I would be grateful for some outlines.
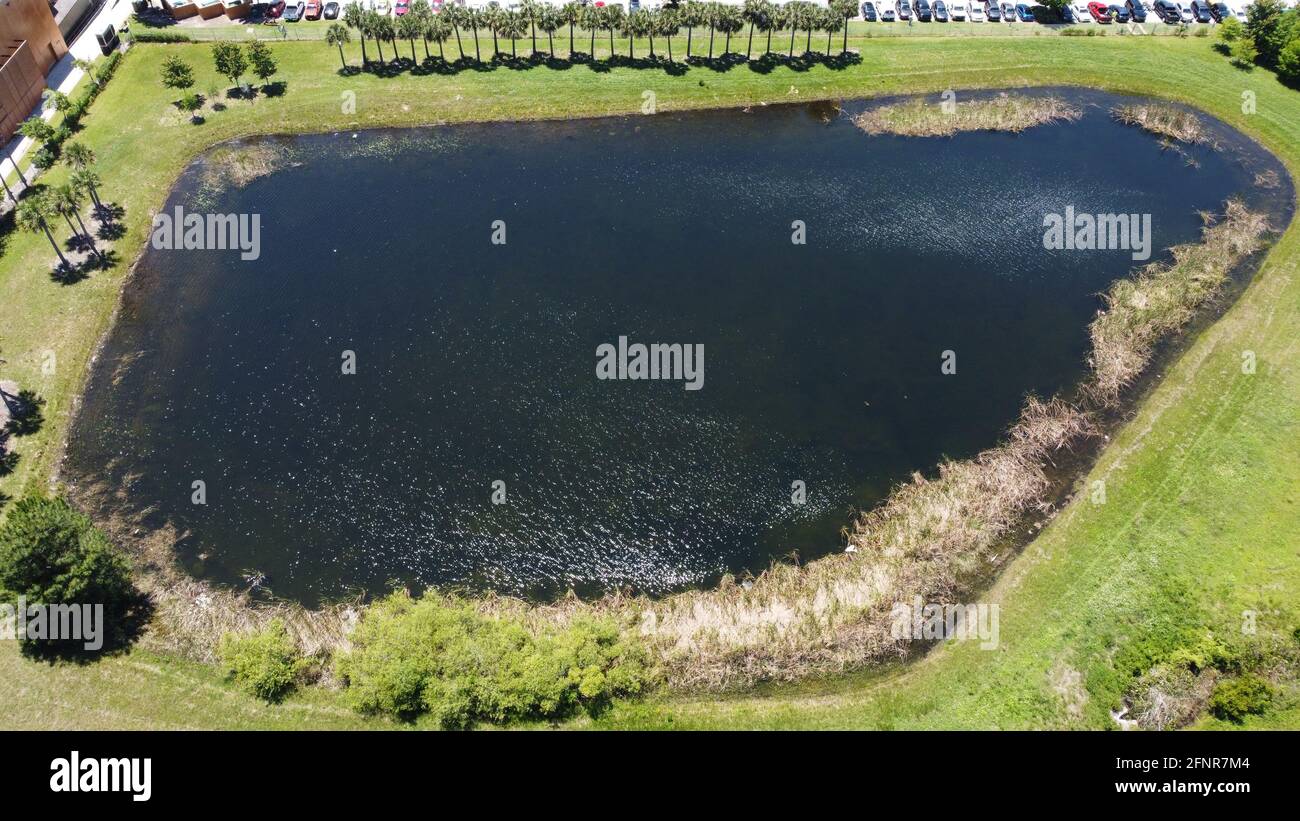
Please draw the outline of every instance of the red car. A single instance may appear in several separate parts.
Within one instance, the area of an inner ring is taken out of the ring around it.
[[[396,0],[394,8],[394,16],[403,16],[409,12],[409,0]]]
[[[321,16],[323,8],[323,3],[319,0],[307,0],[304,16],[304,19],[311,20],[318,20]]]
[[[278,2],[271,3],[263,12],[263,21],[266,23],[276,23],[282,16],[286,8],[286,4],[285,0],[278,0]]]
[[[1100,2],[1090,2],[1087,7],[1090,14],[1097,23],[1110,23],[1112,18],[1110,9],[1104,4]]]

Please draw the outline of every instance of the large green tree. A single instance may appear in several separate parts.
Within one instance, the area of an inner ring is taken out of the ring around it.
[[[244,53],[235,42],[219,42],[212,45],[212,52],[215,70],[218,74],[227,78],[235,85],[239,87],[242,76],[248,68],[248,63]]]
[[[129,565],[89,519],[60,498],[27,497],[16,502],[8,512],[0,531],[0,595],[12,603],[22,596],[29,605],[103,605],[102,622],[106,643],[110,646],[127,637],[130,613],[140,600],[130,578]],[[26,649],[68,650],[79,651],[83,646],[67,647],[66,642],[32,641],[20,636]]]

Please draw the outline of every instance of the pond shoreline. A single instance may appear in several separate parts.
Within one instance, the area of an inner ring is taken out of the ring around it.
[[[1152,363],[1144,373],[1143,382],[1150,379],[1148,386],[1140,389],[1127,391],[1123,404],[1123,410],[1118,411],[1114,420],[1106,425],[1107,430],[1113,429],[1113,425],[1121,424],[1123,418],[1127,417],[1128,411],[1146,392],[1150,385],[1154,385],[1158,380],[1154,373],[1157,369],[1157,363]],[[118,302],[108,329],[102,336],[96,347],[96,351],[91,362],[97,361],[101,350],[106,342],[117,319],[117,312],[121,305],[122,293],[135,282],[134,270],[145,250],[141,249],[131,267],[131,273],[125,280],[123,286],[119,289]],[[497,612],[506,612],[519,615],[519,606],[507,603],[503,604],[504,598],[490,595],[484,598],[486,609]],[[355,618],[353,608],[345,603],[325,608],[325,612],[338,610],[335,616],[330,617],[331,622],[337,617],[341,625],[351,618]],[[1073,477],[1068,481],[1061,482],[1063,488],[1076,481],[1078,476],[1091,465],[1096,454],[1095,453],[1070,470]],[[571,608],[573,603],[560,602],[556,604],[535,606],[524,604],[523,607],[530,607],[535,610],[539,609],[550,610],[554,612],[562,612]],[[239,619],[245,626],[258,623],[264,620],[263,617],[253,616],[249,618]],[[1182,335],[1176,334],[1171,338],[1175,340],[1185,340],[1189,342],[1194,335],[1189,332]],[[1017,552],[1032,539],[1033,533],[1026,536],[1015,550]],[[331,628],[325,631],[337,637],[342,637],[344,631]],[[241,137],[217,145],[226,145],[232,143],[237,143],[247,138]],[[196,588],[189,588],[187,595],[192,596],[196,595],[201,596],[207,593],[195,593]],[[146,551],[146,554],[152,554],[152,562],[163,558],[152,551]],[[84,390],[84,384],[82,391],[78,392],[76,400],[79,407]],[[227,604],[235,604],[237,600],[241,598],[238,594],[234,594],[233,599]],[[333,644],[333,641],[319,643],[321,648]],[[239,629],[238,625],[225,625],[225,628]],[[66,448],[67,440],[66,435],[60,446]],[[1230,307],[1231,301],[1222,306],[1223,311]],[[1041,87],[1031,87],[1034,91],[1045,90]],[[318,133],[342,133],[327,130]],[[271,610],[279,610],[281,605],[275,605]],[[93,366],[87,372],[87,381]],[[803,103],[792,103],[789,105],[803,105]],[[862,98],[864,99],[875,100],[880,98]],[[119,533],[124,531],[119,528],[115,528]],[[583,118],[596,120],[605,118]],[[622,117],[626,115],[611,115],[617,117]],[[1099,443],[1097,453],[1101,447]],[[1178,344],[1173,347],[1182,347]],[[319,628],[324,625],[315,625]],[[72,425],[68,425],[70,430]],[[305,628],[308,623],[304,623]],[[222,599],[226,598],[223,594]]]

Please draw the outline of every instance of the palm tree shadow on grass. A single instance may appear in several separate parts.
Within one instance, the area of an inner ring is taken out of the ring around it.
[[[57,264],[51,269],[50,276],[51,280],[61,285],[72,285],[87,279],[94,271],[113,267],[117,262],[119,256],[114,249],[100,249],[100,257],[91,254],[79,262],[66,264]]]
[[[0,401],[4,401],[9,417],[8,422],[0,431],[0,438],[27,436],[38,432],[44,425],[43,409],[45,400],[29,389],[23,389],[16,395],[0,390]]]

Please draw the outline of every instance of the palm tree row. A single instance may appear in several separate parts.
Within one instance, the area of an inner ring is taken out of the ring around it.
[[[338,48],[344,71],[348,68],[342,45],[351,42],[351,29],[359,34],[363,66],[370,64],[367,41],[374,43],[380,65],[385,63],[384,44],[389,44],[393,61],[399,61],[398,40],[409,41],[412,63],[417,62],[416,41],[423,41],[425,59],[431,58],[429,43],[437,44],[439,57],[445,61],[446,44],[454,39],[460,60],[467,60],[461,32],[469,33],[473,43],[473,61],[482,63],[478,33],[483,29],[491,33],[494,60],[502,57],[502,40],[509,40],[511,59],[518,59],[517,41],[530,39],[530,56],[538,56],[538,31],[546,36],[548,58],[555,58],[554,34],[567,26],[569,57],[579,54],[574,45],[577,29],[589,33],[588,56],[594,55],[597,35],[607,35],[611,60],[615,57],[615,35],[628,40],[628,57],[635,59],[637,38],[648,39],[650,60],[656,59],[655,37],[667,43],[668,61],[674,62],[671,38],[687,29],[686,59],[691,60],[694,31],[708,27],[708,60],[714,60],[716,34],[725,37],[721,54],[730,55],[732,36],[749,27],[745,58],[752,58],[754,31],[766,35],[765,56],[772,54],[772,35],[790,30],[789,57],[793,58],[797,33],[806,33],[804,53],[811,53],[813,32],[826,32],[828,55],[834,33],[844,32],[841,53],[847,52],[847,22],[856,12],[856,0],[835,0],[827,7],[804,0],[777,5],[769,0],[746,0],[743,7],[720,3],[688,0],[656,10],[638,10],[627,14],[620,5],[593,6],[571,1],[559,7],[527,0],[515,11],[500,8],[472,9],[448,2],[436,13],[427,0],[414,0],[407,14],[394,19],[350,2],[344,9],[341,23],[330,25],[325,42]]]
[[[60,217],[64,219],[75,240],[87,247],[102,265],[106,262],[103,252],[97,246],[94,235],[82,219],[81,212],[88,198],[101,222],[106,222],[110,216],[99,195],[101,180],[92,167],[95,160],[94,151],[79,143],[70,143],[63,147],[62,157],[71,170],[68,183],[51,188],[31,189],[20,199],[15,199],[15,220],[21,230],[44,233],[57,254],[62,268],[67,269],[72,267],[51,230],[51,223]]]

